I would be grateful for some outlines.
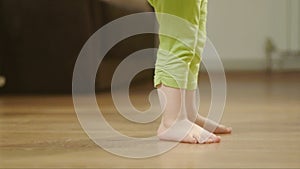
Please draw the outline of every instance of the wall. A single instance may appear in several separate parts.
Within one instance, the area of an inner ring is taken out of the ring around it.
[[[288,0],[222,0],[209,0],[208,33],[209,38],[212,40],[220,54],[225,66],[226,70],[264,70],[266,65],[264,50],[264,44],[267,37],[272,38],[274,42],[279,49],[287,49],[290,43],[291,48],[296,49],[300,49],[299,40],[300,42],[299,9],[300,4],[299,0],[290,0],[292,11],[293,12],[290,25],[288,26],[287,12]],[[288,68],[299,68],[300,59],[296,59],[296,61],[289,60],[285,65]],[[288,37],[290,31],[290,39]]]

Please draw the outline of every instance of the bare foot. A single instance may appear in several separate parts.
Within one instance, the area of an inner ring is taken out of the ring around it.
[[[223,125],[217,124],[217,123],[210,120],[200,115],[199,116],[198,114],[196,119],[190,119],[190,120],[195,122],[195,124],[199,125],[199,126],[204,128],[209,131],[212,132],[215,134],[230,134],[232,132],[232,128],[231,127],[227,127]],[[206,126],[214,126],[215,130],[214,131],[210,131],[211,130],[207,127]],[[205,121],[207,123],[205,126]]]
[[[198,144],[196,143],[202,144],[219,143],[221,139],[220,138],[220,137],[213,134],[198,126],[186,119],[184,120],[180,120],[176,121],[176,123],[169,125],[167,124],[162,121],[162,122],[158,130],[158,136],[161,140],[172,141],[176,141],[185,143]]]

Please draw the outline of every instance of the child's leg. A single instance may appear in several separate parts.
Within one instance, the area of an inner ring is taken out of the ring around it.
[[[160,32],[173,32],[170,34],[177,34],[180,39],[175,39],[172,37],[161,35],[159,37],[160,43],[156,62],[154,82],[156,86],[160,84],[164,84],[169,87],[187,89],[189,65],[194,55],[194,43],[192,43],[196,41],[195,33],[197,32],[189,28],[190,25],[186,25],[186,30],[182,30],[176,25],[172,25],[173,23],[169,21],[171,17],[167,17],[162,15],[158,15],[158,19]],[[200,6],[201,0],[152,0],[151,2],[154,8],[157,13],[163,13],[173,15],[186,20],[197,28],[197,23],[199,19],[200,10]],[[187,41],[192,42],[191,47],[184,44]],[[182,42],[183,38],[185,42]]]
[[[202,54],[204,47],[206,39],[206,31],[207,9],[207,0],[203,0],[201,5],[200,14],[199,27],[197,42],[195,50],[195,54],[190,64],[189,69],[188,84],[189,88],[196,88],[198,79],[198,75],[201,59]],[[198,125],[202,127],[204,127],[204,125],[205,121],[208,125],[216,126],[216,127],[215,131],[210,131],[219,134],[224,134],[231,133],[232,129],[228,127],[221,125],[218,124],[205,118],[198,114],[198,111],[196,105],[196,90],[190,90],[186,92],[186,107],[189,120],[194,122]]]
[[[158,88],[160,95],[160,99],[161,103],[164,107],[164,113],[161,124],[158,130],[158,135],[162,140],[181,141],[191,143],[208,143],[219,142],[220,138],[189,121],[187,118],[185,107],[185,93],[188,88],[189,90],[188,82],[189,66],[194,56],[195,51],[189,47],[185,46],[181,41],[166,36],[160,35],[160,45],[156,63],[155,76],[155,87],[160,86]],[[162,13],[172,14],[187,20],[197,26],[200,14],[200,8],[202,0],[152,0],[151,3],[157,12]],[[176,27],[166,24],[168,21],[163,17],[158,17],[158,21],[160,25],[160,29],[174,31],[178,34],[180,34],[182,30],[176,30]],[[195,32],[191,32],[189,37],[193,37],[189,41],[196,41]],[[194,85],[191,89],[196,89]],[[184,129],[192,129],[188,131]],[[185,135],[187,131],[187,135]]]
[[[195,55],[192,61],[191,62],[189,69],[189,74],[188,87],[189,85],[191,89],[192,88],[197,84],[198,75],[201,59],[202,54],[204,47],[206,39],[206,28],[207,8],[207,0],[203,0],[201,5],[200,14],[200,19],[198,24],[199,26],[199,31],[198,38],[195,50]],[[196,90],[190,90],[186,92],[186,107],[189,120],[193,121],[194,122],[198,125],[202,127],[204,127],[205,123],[210,126],[214,126],[216,127],[215,131],[211,131],[209,132],[213,132],[217,134],[224,134],[231,133],[232,129],[229,127],[224,126],[216,123],[201,116],[198,112],[198,107],[196,107]]]

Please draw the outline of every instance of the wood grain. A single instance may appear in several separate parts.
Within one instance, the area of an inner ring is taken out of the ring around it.
[[[142,159],[131,159],[115,156],[105,151],[96,145],[89,139],[80,126],[73,108],[72,97],[68,95],[12,96],[0,96],[0,168],[60,168],[64,167],[75,168],[142,168],[146,167],[155,168],[252,168],[300,168],[300,84],[299,73],[281,73],[269,75],[257,73],[241,73],[237,74],[228,74],[228,92],[227,103],[222,123],[232,126],[234,130],[231,135],[223,135],[221,144],[202,145],[180,144],[169,152],[152,158]],[[114,108],[109,93],[98,94],[98,101],[105,117],[115,129],[127,135],[142,137],[154,135],[159,119],[148,125],[134,124],[129,122],[120,116]],[[133,88],[131,94],[133,104],[142,109],[146,109],[148,105],[147,100],[147,92],[152,88],[150,84]],[[204,74],[201,79],[201,106],[200,110],[204,114],[208,111],[210,100],[208,77]]]

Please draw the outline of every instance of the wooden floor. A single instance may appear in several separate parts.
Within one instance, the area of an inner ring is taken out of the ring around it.
[[[300,168],[300,73],[279,73],[271,75],[260,73],[242,73],[228,74],[228,92],[226,108],[221,122],[234,128],[232,135],[223,135],[221,144],[201,145],[180,144],[169,152],[155,157],[144,159],[130,159],[116,156],[105,151],[92,142],[83,131],[78,121],[74,110],[71,96],[0,96],[0,168],[54,168],[58,167],[79,168],[169,168]],[[120,117],[113,107],[109,93],[98,94],[98,101],[104,115],[114,128],[125,134],[140,137],[154,135],[159,121],[144,125],[133,124]],[[146,95],[151,86],[147,85],[142,87],[137,87],[132,90],[131,97],[135,106],[146,109],[148,105]],[[210,101],[210,93],[208,79],[204,74],[200,86],[201,98],[201,112],[207,112]]]

